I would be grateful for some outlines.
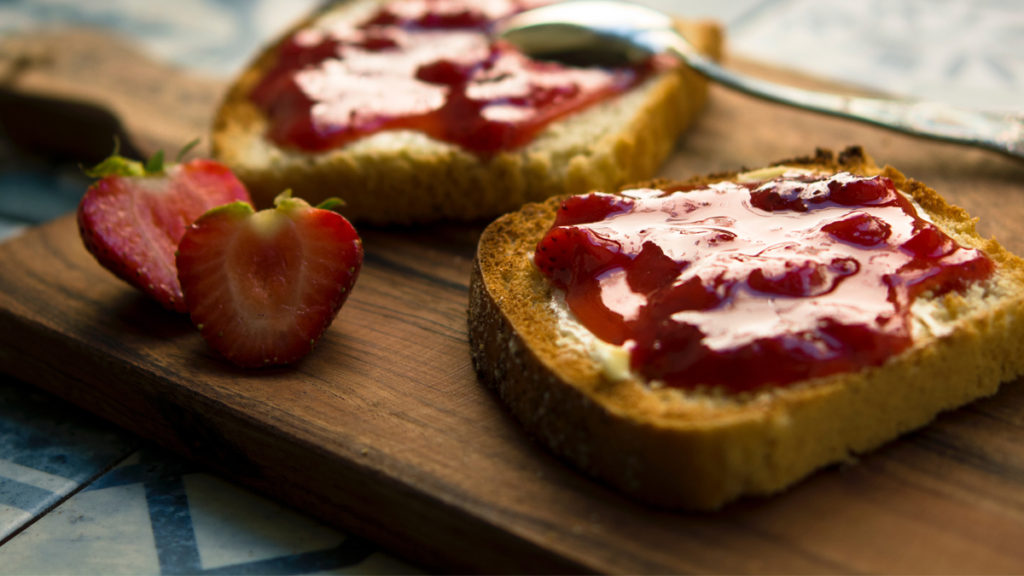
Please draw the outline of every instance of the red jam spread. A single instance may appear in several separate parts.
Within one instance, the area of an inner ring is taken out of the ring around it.
[[[276,63],[249,95],[268,118],[268,137],[279,145],[309,151],[321,151],[342,146],[377,131],[405,129],[418,131],[484,155],[525,145],[550,122],[632,87],[642,80],[650,66],[633,69],[570,68],[556,63],[531,60],[507,44],[490,38],[493,21],[540,3],[535,0],[398,0],[386,4],[362,22],[326,21],[316,27],[303,29],[283,41],[276,55]]]
[[[912,203],[885,177],[864,178],[842,173],[827,178],[794,173],[769,181],[749,184],[721,183],[693,190],[633,190],[622,196],[599,194],[572,197],[563,204],[552,227],[539,243],[533,258],[537,268],[565,293],[566,303],[579,322],[600,339],[629,349],[631,368],[646,379],[683,389],[703,387],[742,392],[877,365],[912,345],[911,306],[922,293],[940,295],[989,277],[995,266],[985,253],[961,246],[933,224],[921,218]]]

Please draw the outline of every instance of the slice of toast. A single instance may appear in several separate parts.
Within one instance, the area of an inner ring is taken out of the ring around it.
[[[615,188],[627,182],[652,177],[673,148],[677,139],[706,103],[707,82],[685,66],[658,72],[628,91],[555,121],[526,145],[485,157],[408,129],[378,132],[338,148],[322,152],[310,152],[279,146],[266,138],[267,120],[248,95],[275,62],[277,46],[295,31],[327,21],[364,19],[385,0],[352,0],[335,6],[296,25],[277,42],[267,48],[237,77],[217,112],[212,131],[212,155],[229,166],[248,187],[257,205],[267,204],[281,191],[290,187],[296,196],[315,202],[333,196],[344,198],[349,219],[375,224],[418,223],[442,220],[465,221],[494,217],[526,203],[565,193],[581,193],[593,188]],[[721,29],[708,22],[681,22],[679,28],[698,49],[716,58],[721,51]]]
[[[560,306],[556,291],[531,260],[538,242],[551,226],[564,197],[530,204],[491,223],[480,239],[470,291],[468,318],[472,357],[480,381],[493,390],[534,437],[568,462],[639,500],[670,507],[713,509],[744,495],[766,495],[780,491],[819,468],[872,449],[932,420],[940,412],[996,392],[1000,383],[1024,374],[1024,262],[991,239],[980,238],[965,211],[949,205],[934,191],[889,167],[879,169],[858,147],[837,155],[827,152],[779,164],[830,174],[843,171],[862,176],[884,175],[915,202],[918,210],[963,246],[983,250],[996,265],[994,276],[965,291],[938,297],[920,296],[922,321],[932,328],[914,336],[911,347],[878,365],[742,394],[719,393],[653,386],[632,372],[616,376],[602,349]],[[735,179],[737,173],[690,180],[694,186]]]

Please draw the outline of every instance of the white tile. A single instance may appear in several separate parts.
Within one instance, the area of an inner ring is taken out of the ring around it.
[[[422,570],[404,562],[388,554],[381,552],[376,552],[359,564],[340,570],[329,572],[323,574],[347,574],[371,576],[372,575],[384,575],[423,574]]]
[[[53,511],[40,519],[0,548],[0,574],[75,574],[82,575],[153,574],[160,573],[144,490],[141,483],[99,490],[81,492]]]
[[[32,518],[32,514],[21,509],[7,505],[0,505],[0,527],[19,527]],[[2,549],[0,549],[0,558],[2,558]]]
[[[332,548],[344,540],[343,534],[306,516],[207,474],[190,474],[184,477],[192,522],[203,568],[207,569]]]

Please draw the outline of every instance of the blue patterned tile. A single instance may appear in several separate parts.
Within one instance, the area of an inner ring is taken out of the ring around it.
[[[39,519],[0,548],[0,574],[159,574],[160,570],[152,530],[149,525],[144,486],[140,484],[130,484],[103,490],[80,492],[56,509]]]
[[[54,494],[54,490],[40,487],[8,477],[0,477],[0,506],[5,506],[13,508],[22,508],[27,504],[30,511],[33,507],[31,503],[42,501]],[[74,483],[66,482],[57,489],[62,489],[69,484],[73,487]],[[6,476],[13,476],[12,471],[7,472]]]
[[[145,448],[89,485],[0,547],[0,574],[51,573],[252,574],[407,574],[419,572],[416,568],[380,552],[372,543],[343,533],[285,507],[198,470],[194,465],[154,448]]]
[[[295,514],[285,507],[264,499],[208,474],[190,474],[182,478],[189,499],[193,531],[202,566],[207,569],[220,568],[234,565],[268,561],[278,557],[304,555],[336,549],[346,540],[343,534],[305,516]],[[241,531],[230,528],[239,524],[249,526],[254,529]],[[367,553],[373,549],[363,546]]]
[[[136,448],[139,441],[110,425],[50,396],[7,378],[0,381],[0,540],[15,532],[27,521],[51,507],[80,486],[122,460]]]

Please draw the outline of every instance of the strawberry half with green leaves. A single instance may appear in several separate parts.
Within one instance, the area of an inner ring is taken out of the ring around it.
[[[177,163],[165,165],[162,153],[158,152],[144,164],[120,156],[117,152],[86,173],[98,179],[83,196],[77,210],[79,232],[86,248],[102,266],[156,300],[166,308],[178,312],[187,312],[175,269],[175,250],[188,225],[211,208],[238,200],[251,201],[248,191],[226,166],[210,160],[199,159],[180,163],[185,148]]]
[[[315,208],[286,192],[275,198],[275,207],[257,212],[247,203],[237,202],[211,210],[196,221],[185,234],[180,243],[176,261],[179,277],[191,317],[210,346],[240,367],[257,367],[292,363],[307,355],[335,317],[351,291],[362,265],[363,252],[361,239],[347,219],[333,210],[339,203],[328,201]]]

